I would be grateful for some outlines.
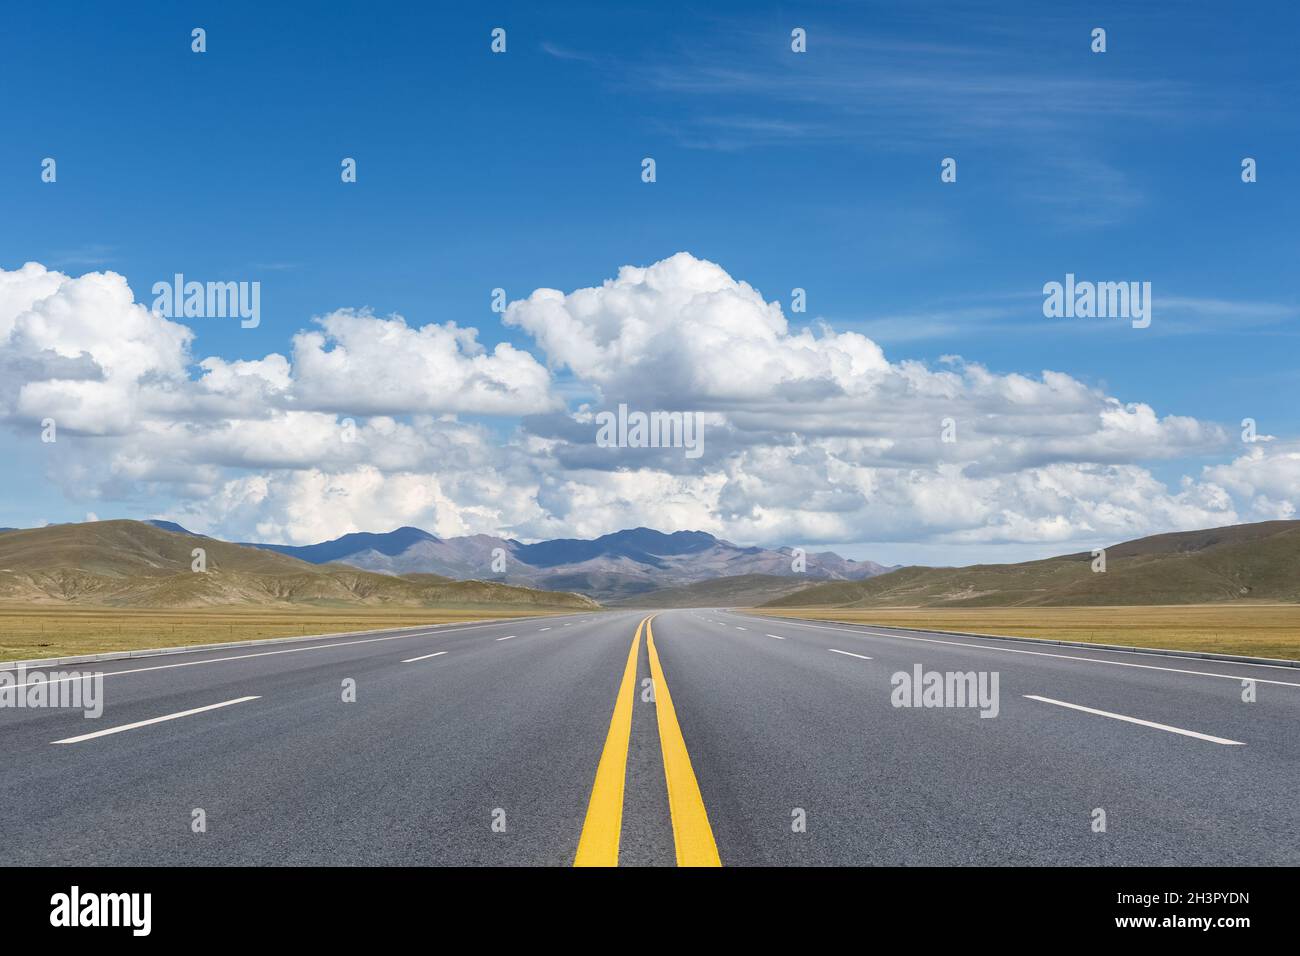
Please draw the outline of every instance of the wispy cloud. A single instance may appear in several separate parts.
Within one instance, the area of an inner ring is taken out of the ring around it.
[[[869,143],[882,146],[973,139],[986,142],[991,133],[1017,137],[1079,131],[1079,123],[1097,122],[1175,120],[1194,104],[1202,114],[1206,106],[1186,84],[1160,77],[1148,79],[1106,71],[1071,69],[1058,58],[1045,62],[1008,48],[1006,41],[960,44],[915,43],[901,37],[845,35],[830,27],[809,26],[809,54],[791,54],[788,38],[777,32],[721,31],[727,42],[706,47],[686,44],[674,55],[630,67],[649,88],[670,94],[709,99],[712,111],[689,118],[700,127],[723,126],[739,133],[748,126],[766,134],[772,131],[760,121],[784,120],[795,135]],[[718,113],[715,103],[730,96],[738,110],[735,117]]]
[[[601,58],[595,55],[577,51],[549,41],[542,41],[540,45],[541,50],[551,56],[558,59],[589,63],[599,62]]]
[[[842,25],[794,19],[756,31],[750,23],[721,19],[699,24],[653,55],[613,57],[543,45],[551,55],[594,63],[602,80],[671,101],[673,120],[658,125],[687,148],[733,152],[758,148],[838,145],[867,152],[922,153],[939,157],[973,149],[996,158],[1009,198],[1065,228],[1100,228],[1131,219],[1146,203],[1145,185],[1112,152],[1116,129],[1174,129],[1233,112],[1231,92],[1125,60],[1091,56],[1077,18],[1037,11],[1030,15],[997,14],[980,7],[946,3],[941,15],[924,2],[901,10],[882,6],[872,16],[879,26],[869,35],[843,32]],[[788,29],[796,22],[808,30],[808,53],[792,54]],[[917,35],[941,38],[918,42]]]
[[[1053,336],[1068,335],[1129,334],[1128,324],[1104,319],[1048,319],[1041,316],[1042,296],[1035,290],[993,297],[981,303],[980,297],[972,297],[971,304],[942,304],[899,313],[853,318],[836,317],[835,327],[853,329],[885,344],[936,340],[973,339],[992,336],[1049,334]],[[1152,295],[1155,318],[1150,328],[1141,331],[1146,336],[1221,334],[1233,330],[1273,331],[1295,334],[1292,324],[1300,317],[1300,306],[1277,303],[1177,296]]]
[[[115,251],[112,246],[105,244],[89,244],[75,249],[56,252],[49,257],[50,264],[60,268],[85,269],[97,269],[110,264],[113,260]]]

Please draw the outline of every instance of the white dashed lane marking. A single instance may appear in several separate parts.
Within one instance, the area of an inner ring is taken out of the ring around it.
[[[1028,699],[1122,721],[1224,745],[1246,745],[1242,742],[1200,733],[1141,719],[1034,695],[1023,695]]]
[[[168,721],[249,701],[259,699],[259,696],[247,696],[223,702],[135,722],[64,739],[53,741],[54,744],[73,744],[146,726]]]
[[[403,660],[402,663],[408,663],[420,661],[432,658],[446,654],[446,651],[441,651],[430,654]]]

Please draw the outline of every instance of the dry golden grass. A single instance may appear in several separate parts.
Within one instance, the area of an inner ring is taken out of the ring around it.
[[[551,612],[527,609],[372,609],[368,608],[326,609],[255,609],[145,610],[24,606],[0,608],[0,661],[246,640],[344,632],[547,614]]]
[[[1300,605],[1235,603],[1208,605],[946,609],[940,610],[914,608],[867,609],[787,608],[754,612],[790,617],[1065,640],[1300,660]]]

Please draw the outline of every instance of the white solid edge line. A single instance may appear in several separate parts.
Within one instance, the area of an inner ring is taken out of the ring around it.
[[[447,654],[447,651],[441,651],[430,654],[403,660],[400,662],[404,663],[408,663],[420,661]]]
[[[1281,686],[1300,687],[1300,683],[1186,669],[1163,667],[1156,665],[1111,660],[996,646],[900,635],[862,629],[797,623],[792,621],[784,621],[786,624],[817,629],[827,629],[850,635],[867,636],[931,643],[990,651],[1012,653],[1143,669],[1149,669],[1182,674],[1234,680],[1239,682],[1243,680]],[[1251,665],[1256,666],[1273,666],[1269,665]]]
[[[832,648],[828,648],[828,651],[835,653],[866,660],[872,660],[872,658],[867,656],[841,650]]]
[[[514,635],[510,635],[494,639],[497,641],[501,641],[513,639],[517,636]]]
[[[118,733],[137,728],[184,717],[236,704],[259,699],[258,695],[239,698],[171,714],[122,725],[86,734],[54,741],[53,744],[70,744]]]
[[[463,630],[476,629],[471,627],[461,627],[440,631],[436,634],[423,633],[411,635],[400,635],[294,648],[215,658],[123,670],[94,672],[104,677],[118,676],[213,663],[217,663],[308,651],[411,638],[437,636]],[[82,675],[77,676],[9,685],[15,688],[26,687],[39,683],[56,683],[82,679]]]
[[[1160,723],[1149,721],[1035,695],[1023,695],[1028,699],[1034,700],[1088,713],[1127,722],[1224,745],[1246,745],[1242,742],[1187,730]]]
[[[766,634],[765,636],[776,639],[781,640],[785,640],[785,638],[781,636],[772,634]]]

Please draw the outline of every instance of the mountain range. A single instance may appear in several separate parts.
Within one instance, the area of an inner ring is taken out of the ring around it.
[[[1198,604],[1237,601],[1300,603],[1300,521],[1282,520],[1149,536],[1105,548],[1105,571],[1094,570],[1096,559],[1090,551],[1023,563],[952,568],[907,567],[864,581],[823,583],[767,601],[763,606],[856,608],[925,607],[932,608]]]
[[[248,545],[316,564],[335,562],[385,574],[431,573],[458,579],[483,579],[543,589],[579,592],[607,604],[649,600],[651,595],[721,578],[756,575],[786,579],[765,596],[796,588],[811,581],[858,581],[892,570],[874,562],[848,560],[832,552],[805,553],[801,570],[796,570],[796,549],[786,547],[775,549],[739,546],[699,530],[665,533],[643,527],[615,532],[593,539],[555,539],[526,544],[514,539],[483,535],[441,538],[414,527],[404,527],[384,534],[352,533],[333,540],[305,546],[258,544]]]
[[[596,602],[625,606],[744,606],[850,608],[929,607],[935,608],[1193,604],[1225,602],[1300,603],[1300,521],[1273,521],[1144,537],[1105,548],[1105,572],[1090,551],[1036,561],[957,568],[910,567],[887,569],[871,562],[848,561],[830,552],[806,555],[806,573],[794,573],[794,549],[743,548],[701,532],[663,533],[640,527],[591,540],[561,539],[530,544],[485,535],[443,539],[411,527],[384,534],[353,534],[311,546],[241,545],[191,533],[174,522],[117,520],[0,531],[0,602],[155,607],[278,604],[596,608]],[[193,550],[202,547],[208,572],[196,575],[191,568]]]
[[[634,595],[607,602],[614,606],[644,608],[721,607],[751,607],[810,588],[810,582],[802,577],[755,574],[746,574],[715,578]]]

